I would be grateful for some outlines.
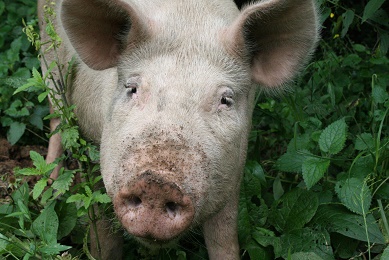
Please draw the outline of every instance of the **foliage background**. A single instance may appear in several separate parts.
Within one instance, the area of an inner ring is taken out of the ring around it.
[[[345,0],[320,0],[318,4],[321,10],[322,38],[312,61],[294,83],[294,91],[279,97],[260,96],[253,117],[253,129],[250,137],[249,150],[240,200],[239,237],[243,259],[389,259],[389,205],[389,131],[388,127],[389,93],[389,60],[387,56],[389,45],[389,2],[384,0],[357,1]],[[87,219],[86,199],[94,197],[88,202],[106,202],[88,188],[66,191],[65,198],[73,196],[71,200],[43,198],[26,185],[21,184],[12,195],[13,200],[0,206],[0,254],[10,259],[34,257],[53,258],[62,251],[70,249],[71,256],[85,258],[82,247]],[[36,0],[2,0],[0,6],[0,135],[6,136],[11,144],[45,143],[47,131],[43,117],[48,114],[47,103],[38,102],[39,89],[33,87],[13,95],[14,91],[30,78],[33,67],[38,68],[39,64],[34,50],[22,32],[22,18],[36,27]],[[196,231],[177,248],[158,252],[158,259],[206,259],[204,243]],[[126,259],[155,257],[128,238]],[[32,154],[38,174],[47,171],[42,157]],[[46,221],[58,223],[53,227],[46,227],[48,236],[37,231]],[[65,172],[64,176],[68,178],[73,173]],[[236,1],[239,6],[248,1]],[[53,220],[47,216],[58,216]]]

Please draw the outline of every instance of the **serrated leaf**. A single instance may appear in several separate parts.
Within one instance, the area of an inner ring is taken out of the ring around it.
[[[304,154],[308,154],[309,152],[305,150],[301,150],[295,151],[297,150],[291,150],[284,154],[277,160],[276,164],[276,168],[280,170],[285,172],[289,172],[300,173],[302,170],[302,165],[306,157]]]
[[[40,215],[36,218],[32,225],[32,229],[34,233],[40,237],[45,243],[49,245],[53,245],[57,244],[57,234],[59,222],[58,221],[58,217],[54,209],[55,203],[53,200],[50,204],[46,205],[46,206],[42,211]]]
[[[374,14],[381,6],[385,1],[386,0],[370,0],[366,5],[364,11],[362,19],[362,23],[366,21],[368,19],[374,15]]]
[[[358,135],[356,140],[355,141],[355,149],[358,150],[369,150],[373,149],[375,145],[374,140],[372,134],[368,133],[363,133],[360,135]]]
[[[334,122],[324,129],[319,139],[319,146],[321,150],[322,151],[330,154],[335,155],[341,151],[345,145],[346,137],[347,126],[344,119],[341,119]]]
[[[32,193],[33,195],[33,199],[35,200],[40,196],[44,189],[47,185],[47,180],[49,179],[45,178],[43,178],[39,180],[34,186]]]
[[[328,159],[319,158],[313,157],[311,157],[306,159],[303,163],[302,168],[302,172],[303,178],[308,190],[316,184],[324,175],[328,168],[330,164],[330,160]]]
[[[111,201],[110,197],[106,194],[101,194],[101,192],[99,191],[97,191],[93,193],[93,202],[104,203],[110,203]]]
[[[81,202],[85,200],[86,196],[83,194],[76,193],[78,194],[71,195],[66,201],[66,203]]]
[[[372,90],[372,97],[375,103],[380,104],[380,103],[384,103],[389,97],[389,95],[387,91],[381,87],[379,86],[375,86]]]
[[[366,215],[369,211],[370,205],[371,205],[372,195],[365,181],[360,179],[354,178],[349,178],[349,179],[338,181],[336,184],[335,190],[341,202],[350,210],[355,213],[362,215]]]
[[[289,254],[300,253],[306,253],[315,254],[322,259],[327,260],[333,260],[333,252],[331,247],[330,234],[324,229],[319,229],[315,230],[310,228],[303,228],[281,235],[281,251],[276,253],[276,257],[280,256],[287,260]]]
[[[313,252],[296,252],[298,253],[293,253],[291,256],[291,260],[323,260],[323,258],[322,258],[315,253]]]
[[[373,216],[370,214],[365,217],[350,212],[344,207],[340,205],[321,205],[318,209],[316,214],[311,223],[320,225],[325,228],[330,232],[336,232],[348,237],[359,240],[364,241],[368,240],[372,243],[382,244],[386,242]],[[365,224],[365,219],[366,221],[366,227]]]
[[[278,231],[288,232],[295,229],[301,229],[307,223],[311,220],[315,213],[319,204],[318,199],[316,193],[297,188],[285,194],[271,209],[270,214],[268,220]]]
[[[80,144],[76,141],[79,139],[79,135],[78,128],[76,127],[70,127],[72,128],[67,128],[61,131],[61,142],[65,149],[76,148],[80,147]]]
[[[35,168],[24,168],[22,169],[18,169],[15,171],[17,175],[18,174],[27,176],[37,175],[40,175],[41,174],[40,171]]]
[[[72,171],[66,171],[60,175],[53,183],[52,185],[53,189],[59,190],[57,191],[60,193],[64,193],[69,190],[69,188],[71,184],[73,181],[73,177],[74,175]]]
[[[61,245],[57,243],[56,244],[52,244],[39,248],[39,250],[42,254],[51,255],[57,255],[62,251],[63,251],[67,250],[71,248],[71,246],[67,246]]]

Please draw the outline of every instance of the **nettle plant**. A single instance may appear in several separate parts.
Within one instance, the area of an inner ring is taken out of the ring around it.
[[[67,237],[77,226],[85,232],[80,236],[86,241],[88,237],[87,224],[89,219],[96,220],[99,215],[97,207],[93,207],[94,203],[107,204],[110,200],[103,190],[95,188],[96,184],[101,180],[101,176],[94,174],[100,169],[96,163],[99,159],[99,153],[95,147],[81,138],[78,131],[77,120],[73,112],[74,107],[68,105],[65,94],[68,78],[74,61],[69,61],[68,70],[64,71],[64,66],[57,61],[47,64],[48,70],[43,76],[33,67],[32,72],[32,78],[28,79],[27,83],[16,89],[14,95],[33,88],[39,92],[38,101],[42,102],[49,96],[55,112],[44,119],[55,117],[61,118],[61,123],[51,135],[60,133],[62,137],[62,144],[67,153],[53,163],[47,164],[43,157],[34,151],[29,152],[34,165],[33,168],[16,169],[16,174],[26,176],[40,176],[34,187],[30,192],[27,182],[23,184],[11,195],[11,201],[0,206],[0,255],[16,259],[54,259],[61,251],[70,250],[70,246],[62,245],[59,241]],[[23,30],[28,39],[39,52],[40,59],[46,63],[45,53],[52,48],[55,53],[61,43],[61,39],[57,35],[51,22],[54,18],[55,14],[49,2],[45,10],[45,16],[48,24],[46,30],[51,39],[47,42],[41,42],[39,36],[34,30],[35,20],[25,25]],[[76,159],[78,168],[71,170],[61,168],[58,179],[52,181],[52,185],[48,185],[51,172],[58,166],[59,160]],[[71,185],[77,174],[84,182]],[[57,67],[60,75],[53,75],[52,70]],[[49,80],[54,84],[54,90],[48,87]],[[65,254],[62,259],[72,259]],[[87,247],[84,247],[86,255],[88,255]]]
[[[389,211],[388,203],[389,199],[389,93],[389,59],[386,55],[389,41],[387,12],[381,7],[384,2],[371,0],[364,6],[352,5],[354,9],[347,7],[345,1],[322,1],[323,40],[320,44],[315,59],[296,83],[297,90],[277,100],[267,97],[260,99],[253,120],[254,129],[248,155],[253,161],[248,163],[242,187],[240,219],[240,239],[251,257],[255,255],[261,259],[283,258],[290,259],[389,259],[389,227],[388,223]],[[361,27],[365,29],[362,40],[359,36]]]

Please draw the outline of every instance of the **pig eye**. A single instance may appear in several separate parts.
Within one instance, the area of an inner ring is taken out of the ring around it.
[[[134,77],[130,77],[124,85],[124,86],[128,91],[128,95],[132,96],[137,93],[140,83],[140,76],[132,76]]]
[[[230,108],[234,103],[233,97],[233,93],[229,91],[226,91],[222,96],[220,100],[219,109],[226,108]]]

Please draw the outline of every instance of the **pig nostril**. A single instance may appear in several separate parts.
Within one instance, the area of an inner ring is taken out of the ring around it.
[[[173,217],[176,213],[178,209],[178,204],[174,202],[167,202],[165,205],[166,209],[168,213],[173,215]]]
[[[139,206],[142,202],[142,200],[137,196],[132,196],[128,199],[128,203],[131,207],[135,207],[134,208]]]

